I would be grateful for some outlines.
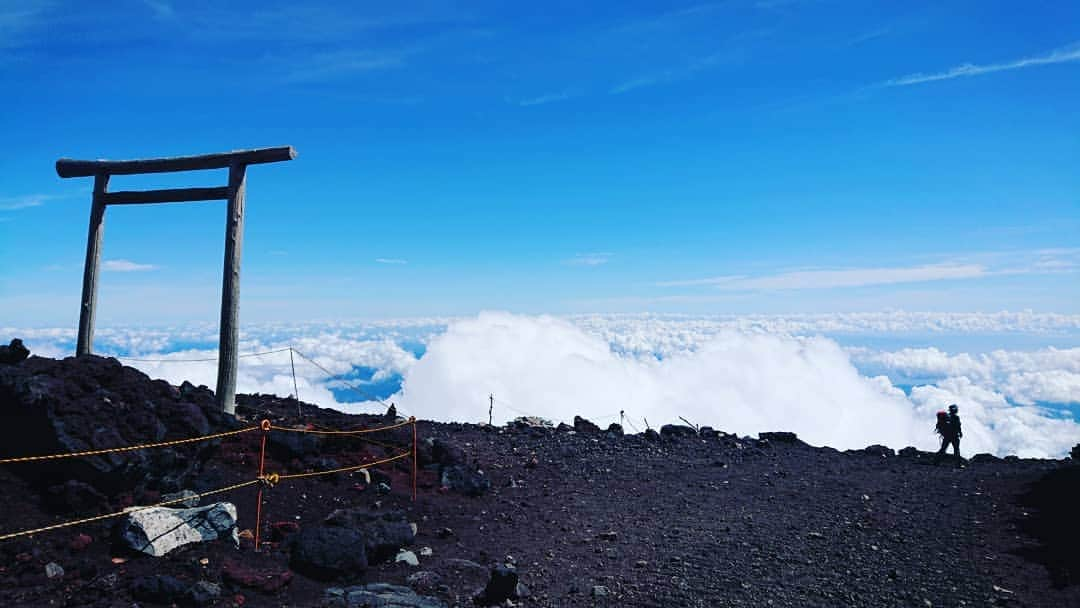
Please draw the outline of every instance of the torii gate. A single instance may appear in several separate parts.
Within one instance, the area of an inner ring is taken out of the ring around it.
[[[98,281],[105,209],[107,205],[227,200],[227,208],[216,399],[223,411],[234,415],[238,356],[239,284],[247,165],[293,160],[297,152],[290,146],[191,156],[120,161],[59,159],[56,163],[57,174],[62,178],[94,176],[94,181],[84,273],[76,356],[86,355],[92,352]],[[110,176],[214,169],[229,168],[228,186],[222,187],[107,192]]]

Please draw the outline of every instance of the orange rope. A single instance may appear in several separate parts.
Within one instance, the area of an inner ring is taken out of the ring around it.
[[[258,429],[260,427],[251,427],[242,429],[192,438],[145,444],[124,447],[92,450],[78,452],[57,454],[0,459],[0,465],[6,464],[80,457],[92,456],[104,454],[170,446],[210,440],[243,433]]]
[[[198,498],[221,493],[260,483],[262,480],[256,479],[226,487],[183,497],[161,502],[155,504],[129,508],[118,512],[75,520],[45,527],[8,534],[0,536],[0,541],[23,536],[99,521],[124,515],[135,512],[153,508],[162,507],[182,502],[194,498]]]
[[[366,429],[348,430],[350,431],[339,430],[300,429],[273,425],[271,429],[281,431],[331,435],[351,435],[364,434],[395,429],[411,424],[410,419],[393,425],[381,427]]]
[[[394,456],[368,463],[329,470],[306,473],[288,474],[281,474],[276,477],[281,480],[303,478],[352,471],[369,468],[404,458],[411,456],[410,450]]]

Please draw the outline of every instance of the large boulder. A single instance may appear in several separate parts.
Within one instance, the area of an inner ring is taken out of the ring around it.
[[[491,487],[491,481],[479,468],[462,465],[456,465],[444,469],[441,475],[441,486],[453,491],[469,496],[478,497],[489,491]]]
[[[692,426],[668,424],[667,425],[663,425],[660,431],[660,435],[665,438],[670,439],[684,437],[695,437],[699,434]]]
[[[319,580],[352,579],[359,578],[366,570],[368,565],[365,547],[365,538],[359,531],[343,527],[321,526],[302,530],[290,539],[290,567],[306,576]]]
[[[393,560],[401,548],[412,544],[416,534],[402,511],[391,511],[380,513],[375,513],[357,508],[337,509],[326,518],[325,525],[351,529],[361,534],[364,539],[364,546],[368,563],[372,564]]]
[[[432,597],[419,595],[410,588],[383,583],[375,583],[365,585],[342,588],[329,588],[325,590],[324,595],[323,606],[329,608],[446,608],[446,604],[440,600]]]
[[[794,432],[762,432],[758,434],[759,439],[773,443],[778,443],[797,444],[802,443]]]
[[[488,606],[502,604],[506,601],[517,597],[518,585],[518,574],[515,568],[508,564],[501,564],[492,568],[488,582],[483,591],[474,599],[475,603]]]
[[[119,537],[122,543],[133,550],[160,557],[183,545],[214,540],[221,538],[230,538],[237,546],[239,541],[236,526],[236,508],[232,503],[222,502],[202,507],[183,509],[163,507],[135,508],[120,522]]]
[[[574,416],[573,427],[575,432],[584,434],[599,433],[601,430],[599,426],[592,422],[580,416]]]
[[[163,381],[154,381],[138,370],[121,365],[117,360],[90,355],[59,360],[31,357],[19,365],[0,365],[0,457],[63,453],[123,447],[202,435],[208,433],[238,428],[235,420],[230,420],[215,407],[212,398],[196,401]],[[149,489],[168,492],[187,484],[220,441],[206,441],[154,449],[117,452],[90,457],[52,460],[27,464],[11,469],[42,490],[72,480],[88,484],[106,495]]]
[[[20,339],[14,337],[8,345],[0,345],[0,364],[14,364],[19,363],[27,359],[30,354],[29,350]]]

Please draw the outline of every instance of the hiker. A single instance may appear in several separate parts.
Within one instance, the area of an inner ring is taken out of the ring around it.
[[[948,413],[941,411],[937,412],[937,421],[935,429],[937,433],[941,436],[941,446],[935,457],[935,464],[939,462],[946,453],[948,446],[952,445],[957,460],[962,460],[959,451],[959,443],[962,436],[961,423],[958,414],[958,407],[955,403],[948,406]]]

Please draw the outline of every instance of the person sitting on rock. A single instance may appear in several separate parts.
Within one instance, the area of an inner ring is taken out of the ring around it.
[[[958,461],[962,460],[959,451],[959,443],[962,436],[961,423],[958,414],[958,407],[955,403],[948,406],[948,413],[941,411],[938,412],[937,417],[936,432],[941,436],[941,446],[935,457],[935,464],[939,462],[946,453],[947,449],[950,444],[953,446],[955,456]]]

